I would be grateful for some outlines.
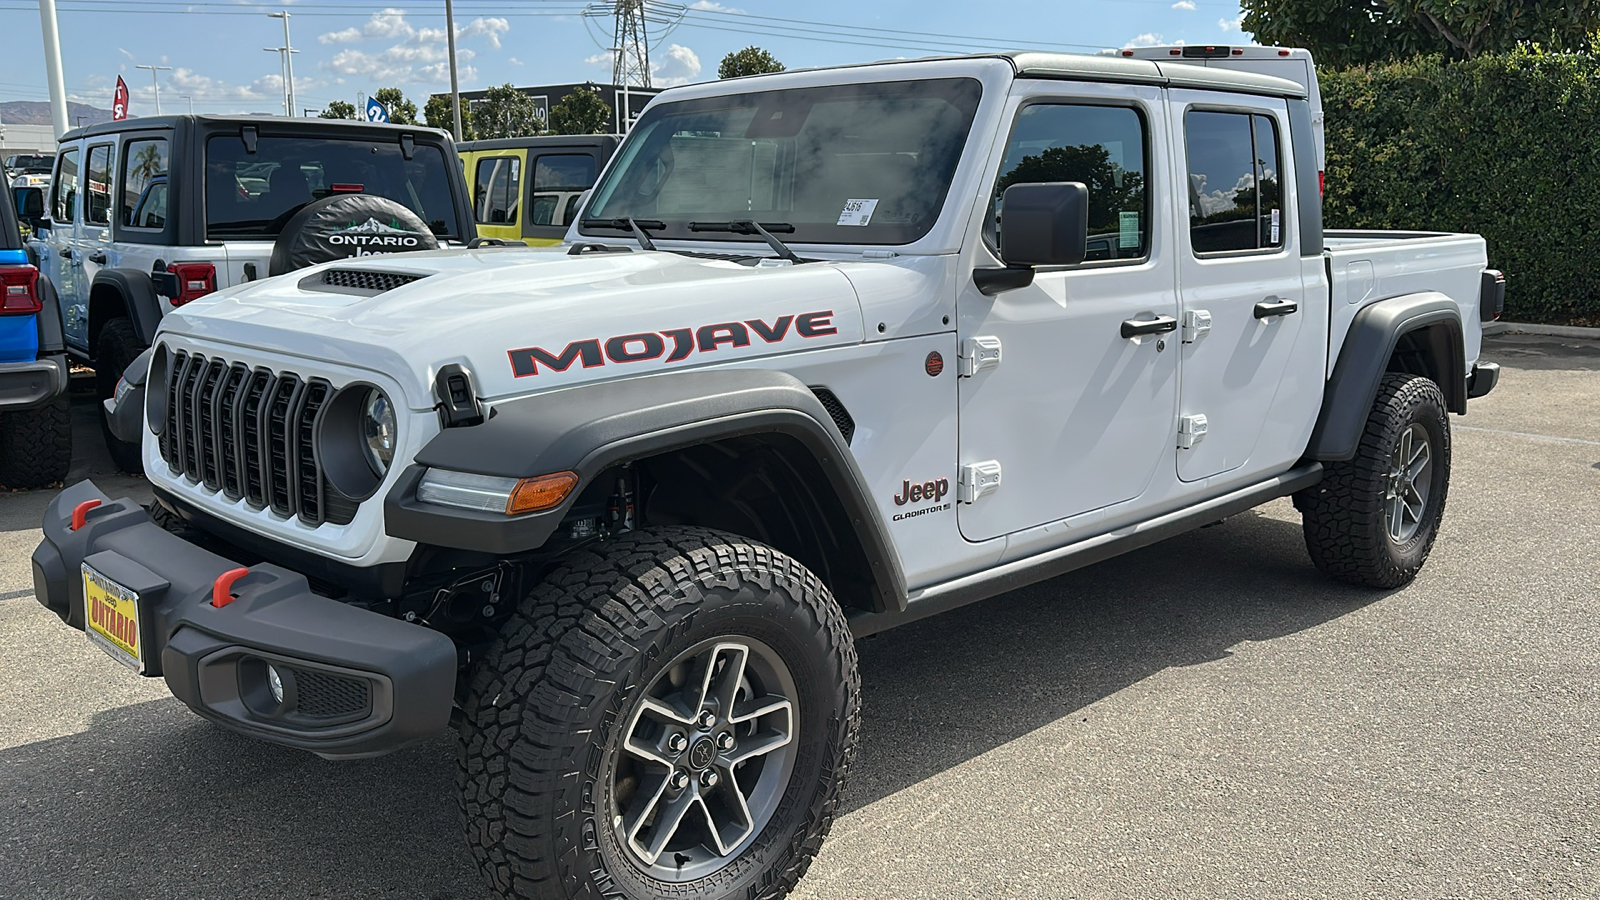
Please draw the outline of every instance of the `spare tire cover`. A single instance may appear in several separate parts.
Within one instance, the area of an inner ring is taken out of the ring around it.
[[[344,194],[313,201],[294,214],[283,227],[273,247],[268,273],[275,276],[316,264],[349,257],[437,249],[439,241],[419,216],[401,204],[383,197],[363,194]]]

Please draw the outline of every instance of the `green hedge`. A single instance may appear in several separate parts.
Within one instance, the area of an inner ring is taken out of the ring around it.
[[[1327,129],[1326,225],[1331,228],[1396,228],[1477,232],[1487,239],[1490,264],[1508,274],[1506,320],[1600,326],[1600,58],[1520,51],[1507,55],[1448,62],[1435,56],[1374,68],[1319,72]]]

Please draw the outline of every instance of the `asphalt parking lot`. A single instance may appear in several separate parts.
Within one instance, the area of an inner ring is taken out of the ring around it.
[[[1423,576],[1401,592],[1381,593],[1329,585],[1312,570],[1287,500],[1108,563],[861,642],[865,737],[844,812],[796,898],[1328,897],[1600,897],[1600,369],[1600,342],[1508,335],[1487,339],[1486,356],[1506,366],[1499,389],[1454,422],[1454,471],[1443,531]],[[458,829],[450,736],[383,759],[336,763],[238,738],[193,716],[163,688],[132,676],[33,601],[28,565],[48,491],[0,496],[0,895],[22,898],[482,898]],[[80,395],[74,479],[108,472],[89,400]],[[111,477],[111,493],[141,496],[141,481]]]

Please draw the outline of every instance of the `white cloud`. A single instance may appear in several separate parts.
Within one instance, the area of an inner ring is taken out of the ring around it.
[[[745,10],[738,8],[733,8],[725,6],[712,0],[698,0],[689,6],[690,10],[717,12],[743,15]]]
[[[1139,47],[1148,47],[1157,46],[1162,44],[1162,36],[1157,33],[1144,33],[1134,38],[1123,45],[1123,49]]]
[[[515,57],[509,57],[507,61],[512,65],[520,67],[524,65],[523,61],[522,61]]]
[[[1217,21],[1219,26],[1223,31],[1242,31],[1243,13],[1233,19],[1221,18]]]
[[[1191,0],[1178,0],[1178,2],[1173,3],[1171,8],[1179,10],[1191,11],[1195,11],[1197,7],[1196,3]]]
[[[339,76],[359,77],[365,81],[398,84],[428,83],[441,84],[449,80],[447,34],[443,28],[413,26],[402,9],[386,8],[374,14],[361,26],[323,34],[318,39],[320,43],[334,45],[376,40],[396,41],[385,49],[376,52],[347,46],[321,65]],[[501,37],[510,31],[509,20],[497,17],[478,17],[470,22],[456,25],[458,76],[464,82],[476,80],[477,70],[467,63],[477,55],[473,49],[459,47],[459,41],[477,39],[494,49],[502,48]]]
[[[688,83],[697,79],[702,67],[699,58],[692,49],[678,44],[671,44],[661,53],[657,54],[651,65],[651,81],[653,86],[668,87]]]

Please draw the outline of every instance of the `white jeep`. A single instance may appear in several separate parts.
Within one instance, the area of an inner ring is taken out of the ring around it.
[[[1395,589],[1418,574],[1438,531],[1450,473],[1450,414],[1494,387],[1498,368],[1479,359],[1480,321],[1497,315],[1504,289],[1476,235],[1323,232],[1310,106],[1302,86],[1272,77],[1139,60],[1022,53],[793,72],[672,89],[653,100],[601,178],[563,249],[481,248],[343,261],[221,291],[171,312],[158,334],[144,395],[144,460],[158,503],[149,510],[80,482],[51,505],[33,564],[39,600],[135,671],[160,677],[201,716],[247,734],[335,758],[378,754],[458,724],[467,839],[493,891],[501,897],[783,897],[802,875],[830,826],[857,737],[859,693],[854,638],[1038,581],[1293,494],[1313,563],[1338,580]]]

